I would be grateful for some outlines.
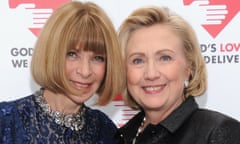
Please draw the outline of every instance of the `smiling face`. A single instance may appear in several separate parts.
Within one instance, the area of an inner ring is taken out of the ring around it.
[[[172,112],[182,101],[184,85],[184,80],[188,79],[188,77],[190,70],[187,65],[183,51],[181,39],[178,36],[169,26],[158,24],[152,26],[138,29],[132,33],[128,42],[126,52],[127,80],[128,90],[138,104],[146,111],[161,111],[166,114]]]
[[[69,84],[74,88],[78,90],[82,91],[82,95],[71,95],[73,94],[68,95],[68,98],[77,103],[81,103],[85,101],[91,97],[97,91],[101,84],[104,78],[105,70],[106,63],[105,56],[100,54],[95,54],[94,52],[90,51],[84,51],[80,49],[78,50],[73,49],[69,51],[68,52],[66,58],[66,74],[69,81]]]

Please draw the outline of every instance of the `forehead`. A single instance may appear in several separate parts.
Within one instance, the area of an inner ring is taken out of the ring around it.
[[[131,35],[127,44],[127,53],[138,52],[142,51],[144,52],[157,51],[166,49],[172,51],[177,52],[181,52],[182,50],[182,41],[178,34],[169,26],[167,25],[157,24],[152,26],[141,28],[139,29],[134,31]]]

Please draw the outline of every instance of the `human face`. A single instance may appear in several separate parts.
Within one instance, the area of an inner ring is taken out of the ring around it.
[[[91,51],[86,51],[73,49],[69,51],[68,51],[66,59],[66,74],[70,84],[73,88],[77,89],[83,92],[82,95],[68,95],[68,98],[77,103],[81,103],[87,100],[88,99],[97,91],[101,84],[104,78],[106,62],[105,56],[100,54],[95,54],[95,53]]]
[[[138,104],[146,111],[162,111],[163,114],[169,113],[175,109],[182,101],[183,92],[184,86],[184,80],[188,79],[189,72],[189,68],[187,68],[187,63],[183,51],[182,42],[180,38],[170,27],[166,25],[157,24],[152,26],[144,28],[139,29],[133,32],[128,42],[126,52],[127,79],[127,83],[128,89],[131,94]]]

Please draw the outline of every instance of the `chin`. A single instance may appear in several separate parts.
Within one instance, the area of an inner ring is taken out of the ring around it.
[[[160,101],[156,102],[156,100],[154,101],[150,101],[146,103],[146,101],[143,103],[142,104],[145,108],[150,109],[158,109],[164,106],[164,103],[162,102],[158,102]]]

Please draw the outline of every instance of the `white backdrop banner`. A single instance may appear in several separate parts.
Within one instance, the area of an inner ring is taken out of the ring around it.
[[[167,6],[185,18],[193,27],[197,33],[203,55],[207,64],[208,72],[208,80],[209,84],[207,93],[196,99],[201,107],[219,111],[240,120],[240,90],[239,86],[240,78],[240,27],[240,17],[239,13],[240,7],[240,1],[236,0],[168,0],[170,1],[162,0],[88,0],[96,3],[105,9],[105,10],[111,18],[117,30],[123,20],[135,9],[142,6],[156,5],[157,6]],[[0,84],[1,90],[0,97],[0,101],[5,101],[14,100],[31,94],[36,91],[39,87],[32,81],[29,68],[30,68],[31,57],[34,50],[33,47],[39,33],[46,20],[58,6],[71,0],[59,0],[55,1],[43,0],[0,0],[0,16],[1,20],[0,27],[0,60],[1,73],[0,78],[1,82]],[[133,116],[136,112],[125,106],[120,96],[119,96],[106,107],[91,107],[103,110],[120,128],[127,120]],[[87,102],[91,106],[92,102],[96,97]],[[212,14],[216,14],[211,17],[208,16]],[[43,20],[39,20],[40,16]]]

